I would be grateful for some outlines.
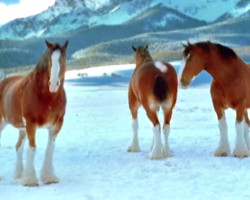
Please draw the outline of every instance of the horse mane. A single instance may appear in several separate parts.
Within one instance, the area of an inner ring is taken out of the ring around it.
[[[50,57],[54,51],[59,50],[62,52],[62,48],[59,43],[55,43],[53,47],[53,49],[51,49],[47,48],[43,55],[42,55],[35,68],[34,71],[39,72],[46,72],[49,66],[48,65]]]
[[[197,47],[202,49],[203,51],[208,53],[212,51],[214,47],[218,50],[217,51],[222,58],[227,59],[235,59],[237,58],[237,54],[234,51],[234,50],[226,46],[222,45],[218,43],[213,43],[209,41],[205,41],[207,42],[199,42],[192,44],[188,43],[188,45],[184,45],[185,49],[184,48],[183,54],[184,58],[186,58],[190,52],[192,48]]]
[[[140,56],[144,58],[144,62],[152,62],[153,60],[148,50],[146,49],[144,49],[146,48],[142,46],[138,46],[137,51],[138,52]]]

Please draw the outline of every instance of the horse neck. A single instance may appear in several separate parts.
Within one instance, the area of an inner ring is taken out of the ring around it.
[[[143,57],[141,58],[136,60],[136,66],[139,66],[145,63],[152,62],[153,62],[153,60],[151,56],[149,55],[145,57]]]
[[[209,58],[210,62],[205,65],[205,71],[207,71],[213,78],[216,82],[220,83],[220,85],[225,86],[226,86],[229,84],[229,80],[231,81],[235,79],[237,76],[239,72],[240,71],[236,69],[239,68],[239,65],[244,65],[244,63],[241,59],[237,57],[236,59],[233,58],[228,60],[224,60],[220,58],[216,57],[217,58]]]

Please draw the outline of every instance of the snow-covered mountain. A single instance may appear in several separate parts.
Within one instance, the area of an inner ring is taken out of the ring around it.
[[[37,15],[15,20],[1,26],[0,29],[0,67],[6,68],[11,67],[32,65],[37,62],[45,48],[44,39],[46,38],[51,41],[63,43],[67,38],[70,42],[67,54],[67,58],[74,61],[87,58],[88,61],[81,62],[95,65],[99,62],[114,60],[118,58],[123,58],[132,54],[131,45],[149,44],[151,50],[155,52],[168,50],[173,51],[182,49],[182,43],[186,41],[212,40],[230,46],[242,46],[250,44],[250,0],[57,0],[54,5],[47,10]]]
[[[226,12],[214,21],[217,21],[215,22],[223,21],[229,19],[240,17],[247,17],[249,16],[250,8],[250,0],[241,0],[239,1],[238,1],[234,7],[227,12]]]
[[[132,20],[133,18],[144,13],[156,6],[160,5],[167,8],[172,9],[186,16],[198,21],[212,22],[225,15],[240,15],[248,11],[250,7],[245,7],[243,6],[249,2],[245,0],[187,0],[189,1],[181,0],[101,0],[57,0],[54,5],[47,10],[37,15],[25,18],[17,19],[1,26],[0,29],[0,39],[25,39],[33,37],[49,37],[65,33],[83,28],[87,28],[100,25],[116,25],[125,23]],[[176,16],[169,17],[173,14],[166,14],[165,19],[159,22],[155,22],[157,27],[160,24],[165,27],[171,19],[176,19]],[[177,17],[179,22],[184,19]]]

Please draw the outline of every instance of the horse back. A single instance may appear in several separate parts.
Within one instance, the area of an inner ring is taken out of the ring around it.
[[[136,67],[136,68],[132,76],[130,86],[134,93],[140,101],[143,101],[143,99],[149,99],[147,98],[155,99],[155,91],[154,87],[156,82],[157,77],[160,77],[164,79],[167,85],[166,87],[168,88],[168,92],[167,96],[172,97],[176,100],[177,91],[178,83],[177,74],[175,69],[172,65],[168,63],[158,62],[147,62],[149,63],[144,63],[143,65]],[[162,85],[159,82],[158,86]],[[163,82],[162,79],[160,82],[164,83]]]
[[[0,117],[3,118],[15,126],[23,122],[19,120],[17,120],[21,115],[20,111],[21,111],[20,99],[21,97],[21,91],[19,88],[20,83],[23,78],[22,76],[11,76],[4,79],[0,82]]]

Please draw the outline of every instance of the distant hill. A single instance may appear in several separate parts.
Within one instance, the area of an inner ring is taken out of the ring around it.
[[[201,0],[199,1],[167,0],[99,0],[95,1],[87,0],[82,1],[78,0],[57,0],[54,6],[43,12],[37,15],[15,20],[1,26],[0,29],[0,68],[10,68],[37,64],[36,63],[45,49],[45,39],[55,42],[63,43],[66,39],[70,40],[67,55],[69,65],[81,67],[95,65],[102,63],[128,60],[134,54],[131,50],[131,45],[135,45],[148,44],[151,52],[170,52],[173,57],[173,52],[182,50],[182,43],[188,41],[194,42],[204,40],[209,40],[227,45],[233,47],[246,46],[250,44],[250,18],[249,14],[250,4],[250,0],[235,0],[231,1],[223,0]],[[248,57],[245,51],[241,56]],[[179,58],[179,52],[173,58]]]

